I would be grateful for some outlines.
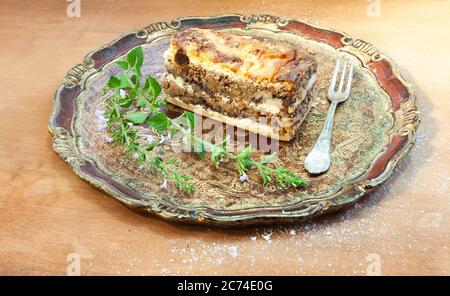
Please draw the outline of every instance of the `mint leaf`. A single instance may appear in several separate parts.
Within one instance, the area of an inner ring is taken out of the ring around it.
[[[261,162],[262,165],[266,165],[272,162],[275,157],[276,157],[277,153],[273,153],[273,154],[266,156]]]
[[[148,75],[143,89],[148,92],[152,96],[150,97],[155,98],[159,96],[161,92],[161,86],[157,80],[152,77],[153,76]]]
[[[136,75],[134,75],[130,78],[132,82],[135,86],[135,88],[139,88],[140,86],[140,81],[138,76]]]
[[[116,77],[115,76],[111,76],[107,83],[107,85],[111,88],[118,88],[120,87],[121,81]]]
[[[137,58],[136,54],[134,50],[133,50],[129,53],[128,53],[127,57],[127,61],[130,67],[130,68],[134,68],[136,64],[137,60]]]
[[[212,149],[211,154],[211,159],[214,163],[218,163],[221,155],[223,153],[223,149],[219,147],[214,146]]]
[[[242,150],[238,156],[240,159],[245,160],[249,159],[251,156],[253,152],[252,146],[248,146],[243,150]]]
[[[136,61],[136,68],[140,70],[141,66],[142,67],[144,59],[144,56],[143,51],[141,46],[138,47],[134,49],[136,56],[137,60]]]
[[[136,104],[136,107],[141,107],[145,106],[149,103],[146,99],[142,98],[138,100]]]
[[[263,184],[266,184],[272,180],[271,176],[270,178],[270,173],[267,167],[263,166],[258,166],[259,171],[262,179],[263,180]]]
[[[130,90],[130,95],[129,93],[130,99],[134,99],[136,98],[138,94],[136,90],[135,89],[131,89],[133,90]]]
[[[188,125],[190,130],[192,131],[194,130],[196,126],[196,122],[194,114],[191,112],[185,112],[185,113],[187,119]]]
[[[135,112],[133,113],[127,114],[123,117],[126,119],[131,122],[135,123],[136,124],[143,124],[146,120],[148,116],[148,114],[144,112]]]
[[[124,61],[117,61],[116,63],[120,68],[124,70],[128,70],[128,62]]]
[[[119,107],[127,108],[131,106],[132,102],[133,101],[129,98],[126,98],[126,99],[122,101],[119,105],[121,106]]]
[[[131,88],[131,86],[129,82],[128,77],[125,75],[121,75],[117,77],[119,79],[120,83],[119,87],[117,88]]]
[[[142,49],[140,46],[138,46],[128,53],[127,58],[128,63],[130,67],[130,68],[134,68],[139,77],[140,75],[141,77],[141,71],[140,71],[143,64],[144,57]]]
[[[201,142],[194,145],[196,146],[195,149],[200,158],[203,159],[205,157],[206,153],[206,151],[205,146],[203,142]]]
[[[169,127],[170,123],[170,121],[166,114],[162,112],[160,112],[153,115],[153,116],[149,118],[148,123],[150,126],[154,128],[160,133],[164,131]]]

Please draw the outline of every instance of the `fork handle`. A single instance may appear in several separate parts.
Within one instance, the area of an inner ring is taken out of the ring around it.
[[[334,116],[337,105],[337,102],[332,102],[329,108],[326,119],[319,137],[316,142],[313,148],[309,153],[305,159],[304,164],[305,169],[312,174],[320,174],[326,172],[329,168],[331,164],[331,155],[330,151],[332,130]]]

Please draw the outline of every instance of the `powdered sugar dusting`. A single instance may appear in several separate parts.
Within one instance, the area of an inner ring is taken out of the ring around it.
[[[122,248],[107,250],[104,258],[96,254],[92,268],[97,260],[105,260],[113,273],[135,273],[144,270],[146,274],[178,275],[189,274],[215,275],[246,274],[325,274],[366,275],[371,269],[371,264],[379,264],[381,274],[410,274],[412,269],[427,274],[448,274],[450,266],[449,238],[450,232],[449,171],[448,136],[436,134],[446,123],[439,122],[432,116],[440,111],[425,100],[419,100],[422,122],[418,133],[415,147],[408,156],[399,162],[392,176],[381,186],[348,209],[299,225],[293,225],[226,230],[188,227],[175,231],[169,226],[158,224],[161,230],[147,229],[141,233],[154,232],[160,236],[158,242],[149,241],[148,249]],[[263,9],[265,13],[297,18],[318,25],[333,26],[329,23],[321,23],[311,4],[305,4],[304,10],[292,12],[289,5],[271,1],[249,1],[242,4],[240,12],[246,14],[257,13]],[[232,4],[223,1],[223,11],[237,11]],[[120,269],[108,256],[123,258]],[[424,82],[424,89],[417,94],[420,99],[429,91]],[[410,72],[421,71],[413,63],[409,68]],[[343,4],[337,4],[332,11],[343,10]],[[158,246],[158,256],[154,252],[154,245]],[[360,13],[365,16],[365,9]]]
[[[416,258],[428,258],[419,268],[425,273],[447,274],[449,266],[449,243],[448,194],[448,177],[442,169],[435,172],[435,184],[427,185],[420,183],[422,171],[421,166],[427,167],[427,159],[443,157],[430,153],[428,143],[433,137],[425,132],[417,139],[417,144],[412,153],[414,160],[408,157],[400,162],[393,175],[386,183],[348,209],[299,225],[290,225],[229,230],[202,228],[197,230],[187,226],[173,234],[160,225],[161,238],[158,243],[164,252],[157,257],[152,255],[152,242],[146,250],[118,249],[114,254],[123,258],[125,264],[119,268],[115,266],[111,267],[112,272],[120,274],[134,274],[136,270],[147,270],[151,274],[158,273],[164,275],[202,274],[207,275],[256,274],[326,274],[365,275],[373,269],[371,265],[378,262],[381,274],[408,274]],[[410,203],[415,200],[421,200],[423,205],[420,209]],[[445,168],[444,163],[435,167]],[[434,199],[432,204],[428,199]],[[428,238],[434,236],[434,241]]]

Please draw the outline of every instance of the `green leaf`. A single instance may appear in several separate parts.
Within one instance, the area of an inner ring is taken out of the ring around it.
[[[133,51],[135,52],[137,59],[136,65],[140,67],[141,66],[143,65],[144,57],[143,51],[141,46],[136,47]]]
[[[175,181],[176,181],[176,185],[178,189],[186,191],[188,193],[193,192],[195,189],[193,185],[189,183],[189,180],[192,178],[188,175],[183,175],[176,171],[172,171],[172,176]]]
[[[136,64],[137,60],[137,56],[136,55],[135,50],[133,50],[129,52],[127,56],[127,61],[130,67],[130,68],[134,68]]]
[[[127,108],[131,106],[132,102],[133,101],[129,98],[128,98],[124,100],[119,104],[121,106],[119,107]]]
[[[135,112],[133,113],[127,114],[123,117],[126,119],[131,122],[135,123],[136,124],[143,124],[146,120],[148,116],[148,114],[144,112]]]
[[[107,85],[111,88],[118,88],[120,87],[121,81],[116,77],[115,76],[111,76],[107,83]]]
[[[276,182],[279,186],[283,187],[287,187],[291,186],[296,187],[301,187],[306,185],[307,184],[306,180],[303,179],[293,172],[288,171],[283,167],[278,167],[274,172],[276,175]]]
[[[143,52],[141,47],[140,46],[133,49],[133,50],[128,53],[127,58],[128,63],[130,67],[135,69],[137,74],[140,76],[141,76],[141,74],[140,70],[143,64],[144,57]]]
[[[147,156],[145,152],[140,152],[138,158],[139,163],[141,163],[141,164],[145,162],[147,158]]]
[[[145,149],[147,150],[145,151],[152,151],[156,145],[157,144],[148,144]]]
[[[155,114],[148,120],[148,124],[155,129],[160,133],[164,131],[169,127],[170,123],[170,121],[166,114],[162,112],[160,112]]]
[[[151,171],[155,172],[162,169],[163,165],[163,160],[162,158],[158,156],[154,156],[150,161],[149,168]]]
[[[137,107],[141,107],[145,106],[149,103],[146,99],[142,98],[141,98],[137,101],[136,106]]]
[[[270,169],[263,164],[257,163],[255,163],[255,165],[259,171],[264,185],[271,181],[270,173]]]
[[[148,75],[143,89],[148,92],[152,98],[155,98],[159,96],[161,92],[161,86],[157,80],[152,77],[153,76]]]
[[[131,86],[129,82],[128,77],[125,75],[121,75],[117,77],[119,79],[120,83],[118,87],[116,87],[122,89],[125,88],[131,88]]]
[[[197,149],[197,153],[202,160],[205,157],[206,153],[206,151],[204,143],[202,141],[202,143],[198,145]]]
[[[250,158],[253,152],[252,146],[248,146],[243,150],[242,150],[240,154],[238,156],[240,159],[245,160]]]
[[[116,63],[120,68],[124,70],[128,70],[128,66],[129,66],[128,62],[124,61],[117,61]]]
[[[196,125],[196,119],[193,113],[191,112],[187,112],[186,110],[185,114],[187,119],[188,125],[190,130],[193,131],[195,129]]]
[[[133,90],[130,90],[130,94],[129,95],[131,99],[135,99],[136,98],[138,94],[136,90],[135,89],[131,89]]]
[[[193,135],[194,147],[194,152],[196,152],[202,160],[205,157],[206,153],[206,148],[204,143],[203,140],[194,136]]]
[[[140,85],[140,81],[138,76],[137,75],[133,75],[131,78],[131,80],[137,89]]]
[[[214,163],[218,163],[220,159],[221,154],[223,153],[223,149],[220,147],[215,147],[215,145],[212,149],[211,154],[211,159]]]
[[[278,153],[273,153],[273,154],[266,156],[261,162],[261,164],[266,165],[272,162],[275,157],[277,154]]]

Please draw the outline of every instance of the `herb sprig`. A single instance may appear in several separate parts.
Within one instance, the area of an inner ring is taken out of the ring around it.
[[[273,161],[275,154],[266,157],[261,161],[256,161],[253,156],[253,150],[250,145],[236,155],[227,149],[229,142],[229,137],[218,143],[211,143],[195,135],[194,131],[198,125],[192,112],[185,112],[180,116],[174,119],[169,118],[165,112],[166,99],[160,99],[161,85],[150,75],[143,77],[141,70],[144,60],[143,52],[141,47],[137,47],[128,53],[125,60],[115,62],[124,71],[119,75],[110,77],[103,91],[106,96],[106,104],[105,115],[107,127],[111,134],[112,141],[117,145],[122,146],[125,152],[135,157],[142,166],[146,166],[152,172],[160,175],[164,179],[161,188],[167,189],[169,179],[174,181],[178,189],[182,190],[188,193],[195,190],[194,185],[190,183],[191,177],[178,172],[178,165],[176,159],[172,157],[165,159],[159,148],[172,138],[173,134],[181,133],[183,142],[190,145],[200,158],[204,158],[209,152],[211,161],[218,166],[224,162],[233,161],[242,182],[249,181],[247,173],[251,169],[258,170],[264,185],[272,181],[277,185],[284,188],[291,187],[300,187],[306,185],[306,181],[294,173],[287,170],[283,167],[274,168],[270,165]],[[147,125],[155,131],[156,135],[160,136],[160,140],[155,139],[152,135],[148,135],[144,144],[134,126]]]

